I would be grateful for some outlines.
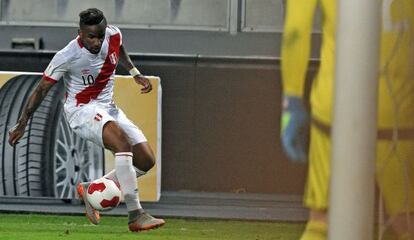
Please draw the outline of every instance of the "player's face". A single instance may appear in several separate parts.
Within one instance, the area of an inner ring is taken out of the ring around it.
[[[100,50],[105,37],[106,23],[103,23],[95,25],[87,26],[86,25],[81,27],[79,31],[79,35],[82,42],[85,48],[92,53],[95,54],[99,53]]]

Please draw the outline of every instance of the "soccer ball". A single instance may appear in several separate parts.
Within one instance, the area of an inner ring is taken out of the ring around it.
[[[99,211],[108,211],[118,206],[120,202],[121,198],[121,191],[115,182],[109,179],[105,178],[101,178],[92,182],[89,186],[87,190],[87,199],[92,206],[94,208]]]

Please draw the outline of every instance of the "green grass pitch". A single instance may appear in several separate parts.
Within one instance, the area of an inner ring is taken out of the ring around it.
[[[0,239],[15,240],[48,240],[65,239],[88,240],[108,240],[113,239],[120,240],[129,239],[152,240],[202,240],[206,239],[225,240],[287,240],[294,240],[299,239],[300,235],[304,228],[304,224],[268,222],[246,221],[208,220],[166,219],[166,225],[158,229],[154,230],[137,233],[132,233],[128,231],[127,222],[127,217],[121,217],[103,216],[101,220],[101,224],[97,226],[90,224],[84,216],[37,215],[35,214],[0,214]]]

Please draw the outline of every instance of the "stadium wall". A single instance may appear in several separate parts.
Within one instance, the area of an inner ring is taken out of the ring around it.
[[[280,62],[278,58],[260,57],[206,57],[195,55],[159,55],[131,54],[133,60],[144,74],[160,76],[163,89],[162,124],[162,190],[176,191],[237,192],[301,194],[303,190],[306,166],[290,163],[282,151],[279,139],[280,113],[281,99]],[[42,72],[55,52],[0,51],[0,70]],[[314,71],[318,62],[312,60],[310,76]],[[120,75],[126,72],[118,71]]]
[[[188,54],[214,56],[262,56],[271,57],[280,56],[281,32],[239,32],[233,35],[228,32],[211,31],[173,30],[133,29],[121,28],[123,35],[124,44],[130,52],[152,54]],[[0,49],[5,50],[11,50],[12,38],[31,38],[35,40],[42,39],[43,45],[43,49],[57,51],[62,48],[77,35],[77,27],[32,26],[4,25],[0,25]],[[320,34],[316,32],[312,35],[315,38],[312,57],[317,57]]]

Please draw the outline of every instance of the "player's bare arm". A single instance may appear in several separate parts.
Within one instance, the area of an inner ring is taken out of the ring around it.
[[[144,87],[141,89],[141,93],[147,93],[151,91],[152,90],[152,86],[148,78],[147,78],[143,75],[136,69],[127,52],[124,46],[122,44],[120,47],[119,62],[122,67],[129,71],[132,76],[133,76],[136,83],[141,85]]]
[[[30,97],[22,113],[18,122],[15,126],[10,129],[9,134],[9,144],[13,146],[17,143],[20,138],[24,135],[25,128],[29,120],[37,108],[38,108],[42,101],[46,96],[51,87],[55,84],[51,82],[43,79],[42,79],[33,92]]]

